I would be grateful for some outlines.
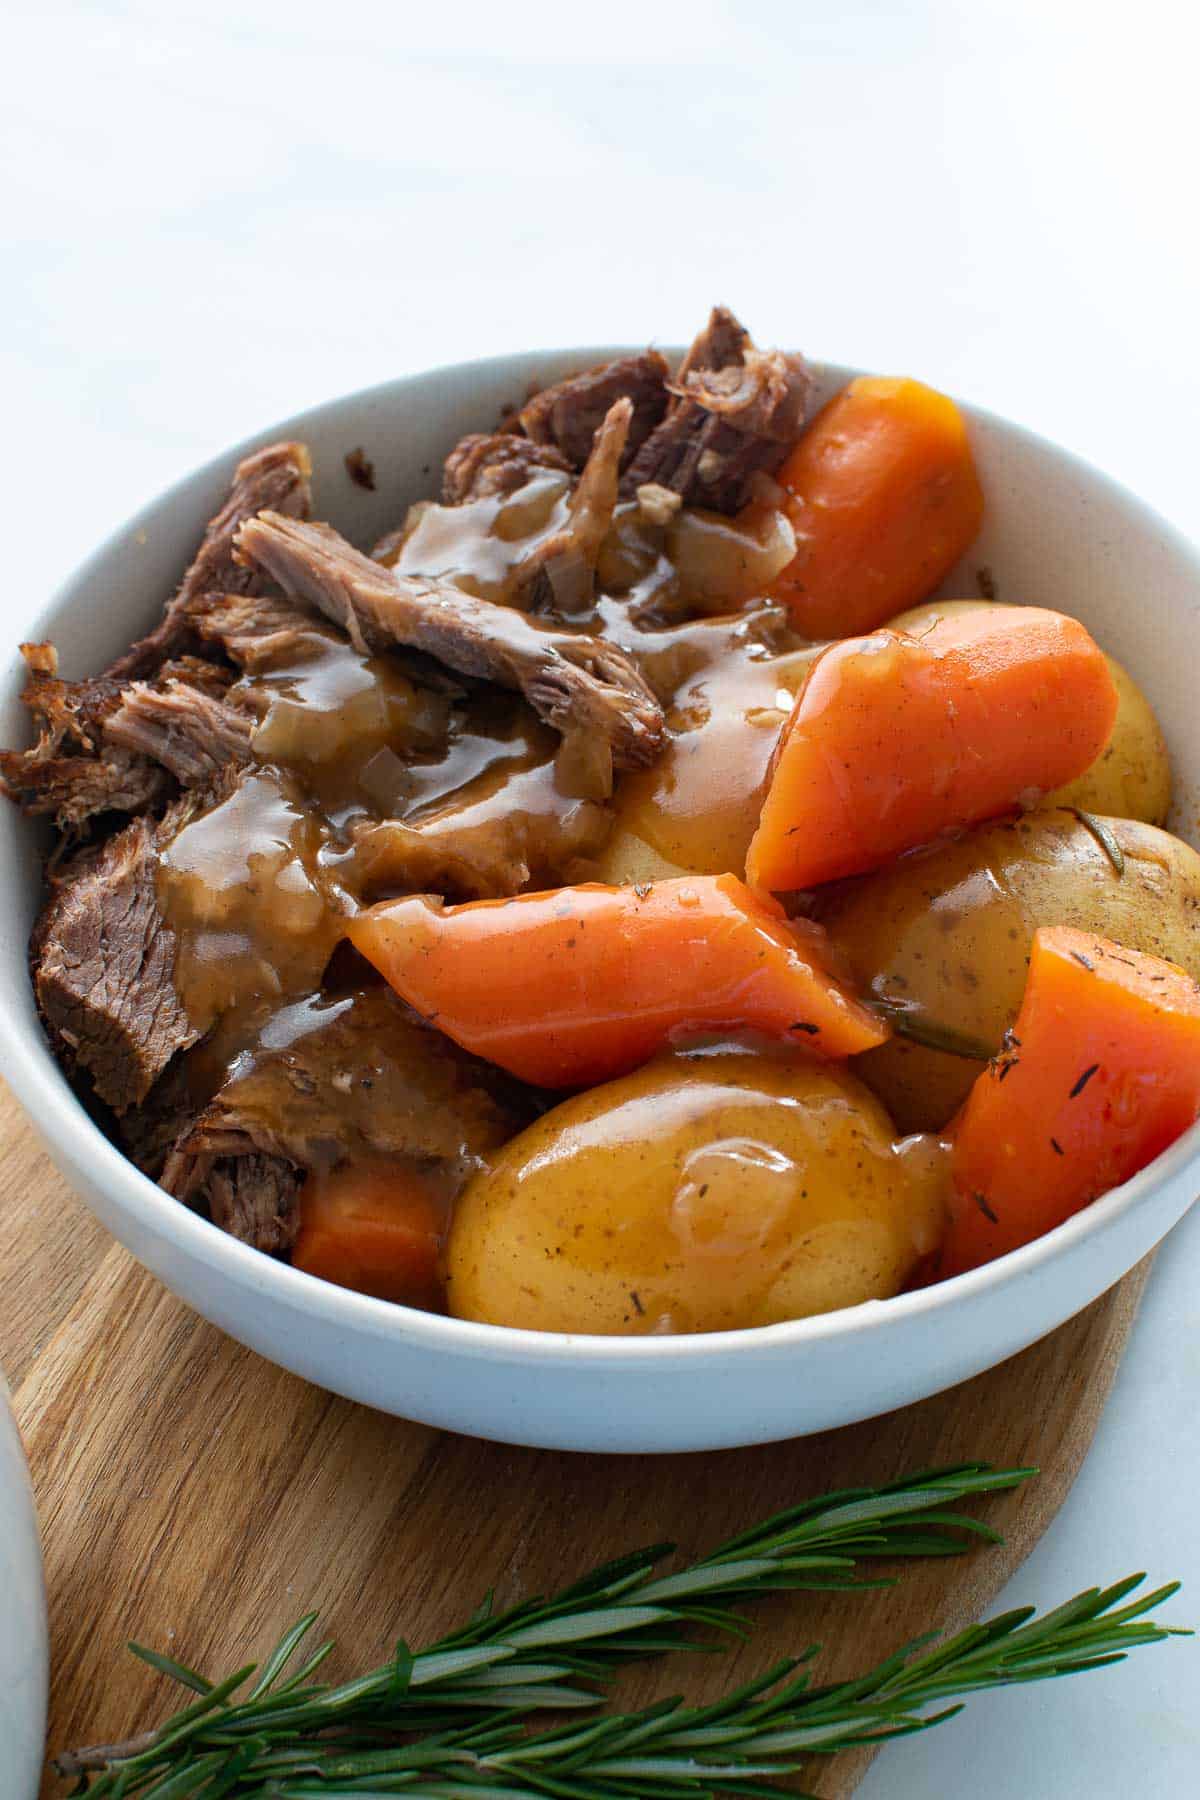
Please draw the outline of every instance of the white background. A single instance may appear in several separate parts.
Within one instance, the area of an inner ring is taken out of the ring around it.
[[[92,5],[41,3],[6,8],[0,144],[5,186],[0,271],[0,456],[8,510],[1,605],[10,641],[75,562],[133,508],[226,444],[319,399],[432,363],[528,346],[688,337],[717,297],[735,306],[761,340],[932,381],[1058,438],[1139,490],[1186,531],[1199,526],[1196,63],[1184,6],[1161,0],[914,0],[914,4],[653,4],[374,4],[142,0]],[[1096,1448],[1060,1519],[1005,1599],[1045,1603],[1138,1566],[1191,1582],[1172,1613],[1200,1623],[1200,1213],[1167,1246]],[[869,1797],[1191,1795],[1200,1787],[1200,1650],[1185,1643],[1150,1651],[1120,1671],[976,1702],[958,1723],[886,1753],[862,1792]]]

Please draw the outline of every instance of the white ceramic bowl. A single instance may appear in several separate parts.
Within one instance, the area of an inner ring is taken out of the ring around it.
[[[0,1770],[4,1771],[3,1793],[13,1800],[35,1800],[42,1768],[46,1719],[48,1663],[46,1608],[40,1545],[32,1490],[21,1441],[10,1407],[7,1385],[0,1374]]]
[[[813,1319],[736,1333],[631,1340],[509,1331],[402,1309],[325,1284],[253,1252],[168,1198],[135,1170],[89,1121],[54,1063],[37,1022],[26,969],[26,938],[39,900],[36,833],[7,805],[0,809],[0,1065],[64,1175],[112,1232],[176,1294],[242,1342],[306,1378],[388,1412],[468,1433],[519,1443],[584,1450],[680,1451],[750,1444],[839,1426],[918,1400],[980,1372],[1037,1340],[1107,1289],[1157,1242],[1191,1204],[1200,1182],[1200,1127],[1191,1131],[1150,1168],[1051,1234],[998,1262],[935,1288]],[[306,412],[237,447],[177,485],[114,534],[39,615],[21,621],[6,652],[1,741],[23,741],[16,637],[54,639],[68,674],[95,671],[156,619],[243,453],[285,435],[304,438],[316,459],[315,513],[364,543],[396,524],[408,502],[430,493],[447,447],[536,385],[616,352],[598,347],[490,359],[391,382]],[[1139,501],[1065,452],[987,414],[968,412],[988,503],[984,534],[943,592],[975,593],[977,567],[988,566],[1002,598],[1058,607],[1081,618],[1149,690],[1166,730],[1179,783],[1175,825],[1188,836],[1200,781],[1200,713],[1194,690],[1200,659],[1200,556]],[[342,456],[360,445],[376,465],[378,491],[368,494],[348,481]],[[838,388],[854,371],[826,367],[824,392]]]

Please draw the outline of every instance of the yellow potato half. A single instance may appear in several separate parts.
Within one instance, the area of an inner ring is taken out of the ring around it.
[[[1121,944],[1169,959],[1200,978],[1200,858],[1190,846],[1151,825],[1124,819],[1101,820],[1124,861],[1121,875],[1093,832],[1069,811],[1055,808],[988,825],[906,857],[875,874],[823,890],[817,912],[862,992],[904,1012],[913,1030],[975,1042],[994,1056],[1021,1003],[1034,930],[1040,925],[1064,925],[1094,931]],[[886,1105],[902,1131],[941,1130],[961,1104],[984,1063],[898,1037],[854,1060],[854,1069]]]
[[[608,1334],[718,1331],[793,1319],[895,1294],[920,1257],[936,1247],[943,1218],[936,1157],[897,1153],[886,1113],[860,1083],[840,1069],[757,1054],[728,1052],[671,1057],[562,1103],[504,1148],[489,1171],[475,1177],[459,1201],[446,1257],[450,1310],[460,1317],[535,1330]]]

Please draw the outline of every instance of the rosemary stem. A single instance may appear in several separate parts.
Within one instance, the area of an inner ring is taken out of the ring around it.
[[[53,1759],[53,1766],[57,1774],[65,1778],[76,1777],[89,1772],[103,1772],[113,1764],[147,1752],[154,1747],[160,1733],[156,1728],[119,1743],[86,1747],[61,1753]]]

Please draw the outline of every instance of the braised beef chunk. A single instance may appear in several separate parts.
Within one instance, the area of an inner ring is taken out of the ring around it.
[[[610,810],[596,801],[582,798],[565,803],[555,786],[553,764],[541,764],[509,776],[504,784],[504,810],[497,809],[495,792],[484,792],[473,804],[469,795],[433,815],[411,822],[394,818],[361,826],[355,834],[353,868],[364,899],[390,898],[401,894],[437,892],[459,900],[499,898],[591,877],[587,863],[601,854],[613,823]]]
[[[199,597],[188,608],[191,627],[205,645],[218,647],[240,669],[250,674],[267,667],[276,667],[305,654],[315,629],[324,630],[310,612],[284,596],[214,592]]]
[[[748,350],[753,348],[750,333],[727,307],[717,305],[712,308],[708,319],[680,363],[675,379],[676,387],[695,370],[715,370],[742,364]]]
[[[737,512],[750,497],[754,474],[775,472],[801,432],[812,388],[811,376],[802,358],[777,351],[757,350],[742,326],[726,308],[717,308],[684,360],[670,390],[673,397],[665,417],[639,449],[622,477],[622,495],[631,496],[644,484],[654,484],[678,491],[686,503],[725,513]]]
[[[207,656],[186,654],[163,663],[156,677],[159,684],[175,681],[185,682],[214,698],[221,698],[236,680],[237,671],[227,663],[208,660]]]
[[[539,470],[570,473],[572,465],[554,444],[535,442],[512,433],[472,434],[461,438],[445,460],[442,482],[442,499],[448,506],[491,496],[504,496],[514,492]]]
[[[359,651],[376,651],[399,645],[415,647],[462,674],[489,680],[522,692],[538,714],[560,732],[584,731],[609,744],[617,767],[638,767],[653,761],[665,741],[665,719],[657,699],[626,654],[599,636],[542,626],[511,608],[476,598],[445,580],[399,575],[363,556],[328,526],[297,522],[267,512],[246,523],[239,534],[239,552],[295,596],[313,605],[344,628]]]
[[[197,647],[189,618],[190,602],[211,589],[254,594],[262,589],[261,574],[233,561],[234,537],[243,521],[265,508],[292,517],[307,518],[311,502],[309,483],[311,462],[305,445],[287,441],[253,453],[237,466],[230,494],[222,508],[210,522],[199,549],[158,626],[110,665],[107,675],[124,681],[154,674],[168,658]]]
[[[31,948],[36,999],[55,1051],[70,1074],[86,1072],[97,1095],[119,1115],[142,1102],[174,1054],[197,1040],[174,984],[176,937],[160,913],[155,884],[156,850],[192,813],[194,802],[185,799],[171,807],[160,825],[139,817],[99,848],[87,851],[61,872],[37,926]]]
[[[105,739],[129,751],[152,759],[168,771],[186,788],[208,782],[229,766],[247,766],[252,759],[250,744],[255,721],[251,713],[185,681],[168,678],[164,683],[131,682],[123,691],[118,705],[105,722]]]
[[[291,1205],[304,1171],[329,1169],[345,1161],[402,1158],[437,1176],[447,1194],[455,1191],[486,1157],[533,1116],[533,1104],[517,1087],[425,1025],[385,987],[374,986],[332,999],[312,998],[280,1012],[259,1048],[236,1064],[227,1082],[195,1121],[188,1123],[165,1162],[160,1182],[176,1198],[207,1207],[216,1221],[264,1249],[288,1248],[298,1223]]]
[[[211,1221],[244,1243],[271,1254],[288,1251],[294,1246],[300,1223],[298,1200],[304,1174],[285,1158],[251,1152],[245,1155],[218,1160],[208,1173],[206,1195]]]
[[[127,1111],[118,1122],[120,1141],[125,1152],[141,1171],[157,1182],[161,1176],[166,1158],[200,1113],[213,1082],[200,1080],[192,1062],[205,1051],[202,1043],[194,1050],[186,1050],[172,1059],[139,1105]]]
[[[519,422],[527,437],[538,445],[554,445],[574,468],[581,469],[590,455],[595,433],[616,401],[627,398],[632,404],[628,437],[622,453],[622,467],[628,464],[663,417],[668,405],[668,365],[662,355],[650,349],[642,354],[623,357],[569,378],[536,394],[520,412]]]

